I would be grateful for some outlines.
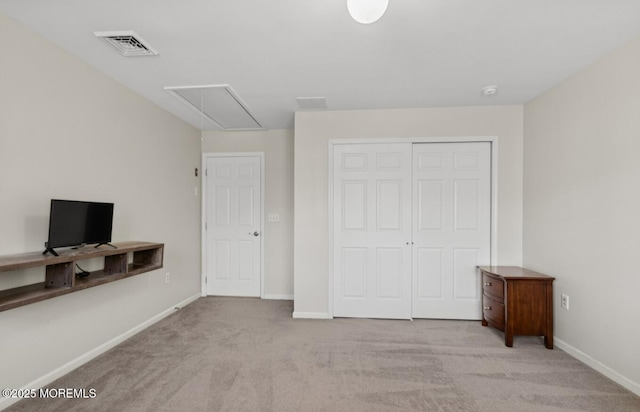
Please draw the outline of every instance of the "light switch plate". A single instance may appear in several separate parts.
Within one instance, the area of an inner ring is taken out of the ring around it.
[[[280,217],[279,214],[268,214],[268,222],[278,222],[280,221]]]

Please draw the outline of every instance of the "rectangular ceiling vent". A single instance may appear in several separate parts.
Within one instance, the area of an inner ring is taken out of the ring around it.
[[[201,119],[206,120],[218,128],[225,130],[260,130],[264,129],[255,116],[230,86],[226,84],[220,85],[183,86],[173,87],[164,87],[167,91],[201,115]]]
[[[158,55],[158,52],[145,42],[138,34],[133,31],[108,31],[106,32],[94,32],[95,36],[102,39],[115,48],[125,57],[140,56],[151,56]]]
[[[320,110],[327,109],[327,103],[325,97],[299,97],[296,99],[298,105],[300,109],[305,110]]]

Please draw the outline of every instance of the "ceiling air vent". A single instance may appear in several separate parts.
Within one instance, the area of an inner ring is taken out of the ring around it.
[[[325,97],[299,97],[296,99],[300,109],[305,110],[316,110],[327,109],[327,103]]]
[[[260,130],[264,129],[250,110],[230,86],[226,84],[221,85],[182,86],[174,87],[165,87],[166,92],[167,91],[201,115],[201,118],[208,121],[217,127],[226,130]]]
[[[124,56],[128,57],[135,56],[149,56],[158,55],[158,52],[156,51],[149,45],[138,35],[133,31],[109,31],[107,32],[94,32],[95,36],[102,39],[115,48]]]

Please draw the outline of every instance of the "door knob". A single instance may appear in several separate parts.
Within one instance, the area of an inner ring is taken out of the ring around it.
[[[259,236],[259,232],[255,231],[252,233],[250,231],[249,235],[252,235],[256,237]]]

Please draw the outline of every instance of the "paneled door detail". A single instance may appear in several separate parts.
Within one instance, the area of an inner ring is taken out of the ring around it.
[[[262,215],[261,186],[261,158],[257,156],[238,157],[232,156],[206,158],[206,279],[207,295],[242,296],[260,297],[261,293],[261,219]]]
[[[430,143],[413,145],[413,283],[412,316],[416,318],[482,319],[480,278],[477,274],[476,265],[490,265],[491,171],[491,144],[487,142],[470,142],[466,143]]]
[[[334,317],[359,317],[409,319],[411,315],[411,143],[397,144],[342,144],[334,146],[333,183],[334,238],[333,251],[334,293]]]

